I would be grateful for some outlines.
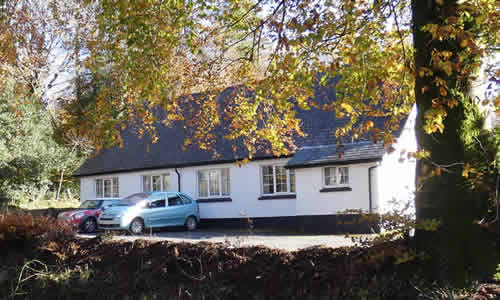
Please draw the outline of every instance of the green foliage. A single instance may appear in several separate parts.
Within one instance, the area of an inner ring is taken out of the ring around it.
[[[52,197],[57,188],[62,168],[66,168],[66,173],[70,174],[80,163],[81,159],[75,151],[57,143],[54,139],[50,113],[40,102],[39,98],[33,95],[20,94],[15,92],[16,85],[13,80],[8,80],[0,91],[0,198],[9,203],[18,205],[30,201],[38,202]],[[63,185],[68,189],[78,192],[77,183],[66,177]]]
[[[499,281],[500,281],[500,263],[497,267],[497,273],[494,274],[494,280]]]
[[[485,113],[481,112],[480,107],[471,101],[468,102],[464,101],[464,115],[465,117],[459,130],[460,138],[464,146],[466,164],[464,166],[462,173],[465,178],[469,188],[479,190],[477,191],[489,194],[489,199],[493,199],[495,192],[496,178],[500,169],[500,128],[498,127],[489,130],[484,128],[485,120]],[[488,199],[488,196],[482,198]]]

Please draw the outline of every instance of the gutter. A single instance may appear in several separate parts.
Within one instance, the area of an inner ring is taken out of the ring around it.
[[[178,192],[181,192],[181,180],[180,173],[177,168],[176,166],[175,168],[175,172],[177,173],[178,185]]]
[[[371,215],[373,208],[372,197],[372,179],[371,175],[372,173],[371,171],[378,167],[378,164],[374,166],[368,168],[368,182],[369,188],[368,186],[369,196],[369,212]]]
[[[336,161],[330,161],[316,162],[308,163],[285,165],[283,168],[288,169],[311,168],[335,165],[342,165],[359,164],[363,163],[380,162],[382,159],[382,157],[373,157],[375,158],[356,159]]]
[[[234,163],[243,159],[244,158],[239,159],[223,160],[200,161],[188,163],[184,163],[170,164],[160,165],[152,167],[144,167],[124,169],[118,169],[103,171],[82,173],[78,173],[78,170],[71,176],[76,178],[81,177],[93,176],[102,175],[110,175],[114,174],[135,172],[144,171],[163,169],[179,168],[188,167],[209,165],[224,164],[230,163]],[[249,161],[257,161],[273,159],[288,158],[294,155],[282,155],[284,156],[273,157],[275,156],[263,157],[256,157]]]

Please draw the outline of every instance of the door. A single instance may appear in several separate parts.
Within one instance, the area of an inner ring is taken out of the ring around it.
[[[168,209],[167,207],[168,213],[167,215],[168,219],[168,223],[169,225],[178,226],[184,225],[185,219],[186,210],[186,206],[184,205],[183,204],[182,200],[178,194],[169,194],[168,197]]]
[[[149,227],[155,227],[162,226],[166,220],[165,216],[166,210],[166,204],[165,195],[162,193],[152,195],[148,199],[148,206],[144,209],[146,226]]]

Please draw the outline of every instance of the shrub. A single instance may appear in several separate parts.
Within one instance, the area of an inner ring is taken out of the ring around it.
[[[12,79],[6,81],[2,88],[0,96],[0,203],[19,205],[29,201],[35,202],[52,197],[48,191],[58,191],[61,171],[64,169],[62,192],[70,190],[78,192],[78,181],[71,177],[72,172],[81,164],[83,158],[81,154],[67,145],[59,143],[55,140],[50,111],[45,108],[40,98],[35,95],[25,96],[20,96],[15,93],[16,81]]]
[[[34,216],[30,214],[22,213],[0,213],[0,244],[5,243],[7,247],[15,246],[17,241],[23,244],[49,240],[58,240],[62,238],[70,237],[74,234],[70,226],[59,224],[55,218],[47,216]]]

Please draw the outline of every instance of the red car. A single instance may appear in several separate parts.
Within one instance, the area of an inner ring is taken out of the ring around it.
[[[102,212],[105,208],[110,206],[119,202],[119,199],[109,199],[104,200],[86,200],[81,204],[79,209],[75,210],[68,211],[58,214],[57,219],[59,223],[69,224],[75,229],[85,233],[95,232],[97,229],[97,219]]]

